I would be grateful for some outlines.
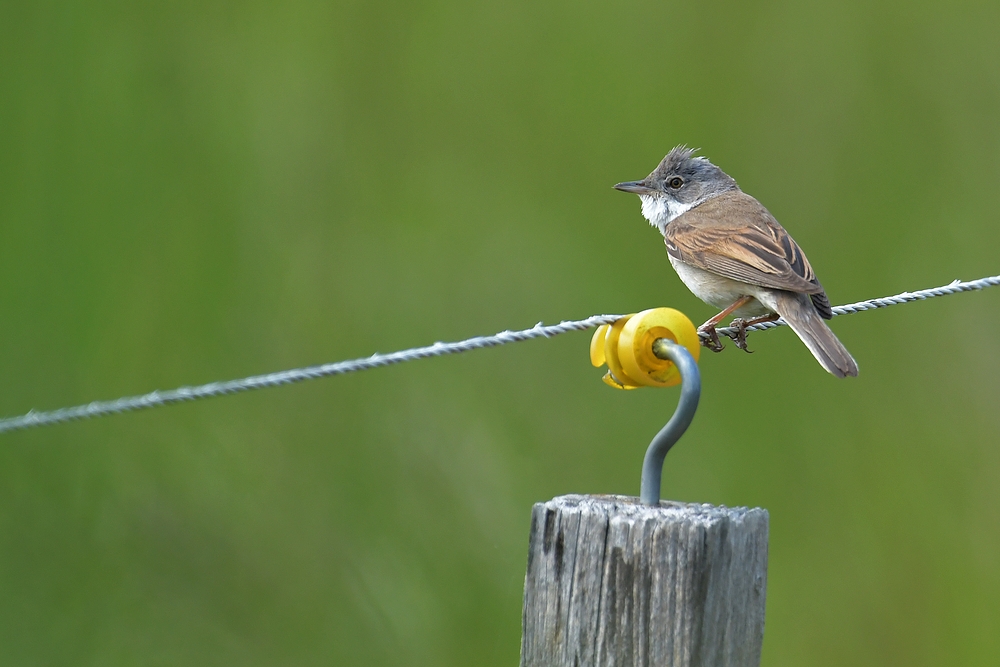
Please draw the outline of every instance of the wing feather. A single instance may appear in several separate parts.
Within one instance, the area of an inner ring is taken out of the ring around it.
[[[666,226],[665,237],[668,254],[683,262],[731,279],[769,288],[808,294],[822,294],[823,290],[802,250],[771,214],[752,197],[739,190],[711,199],[680,216]]]

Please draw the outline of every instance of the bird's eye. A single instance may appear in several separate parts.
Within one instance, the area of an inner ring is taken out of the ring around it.
[[[679,189],[684,183],[683,179],[676,176],[668,180],[668,184],[671,188],[675,189]]]

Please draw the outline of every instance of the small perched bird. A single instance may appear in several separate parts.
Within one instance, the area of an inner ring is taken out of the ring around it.
[[[764,206],[740,189],[735,180],[705,158],[693,156],[694,150],[680,145],[669,152],[653,172],[643,180],[616,184],[615,189],[640,195],[643,216],[662,233],[670,262],[686,286],[701,300],[723,310],[698,328],[709,336],[704,345],[717,352],[723,348],[715,328],[725,318],[733,314],[736,346],[746,350],[745,327],[782,317],[826,370],[837,377],[857,376],[859,366],[823,320],[833,317],[829,300],[802,250]]]

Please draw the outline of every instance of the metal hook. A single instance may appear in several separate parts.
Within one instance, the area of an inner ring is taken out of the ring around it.
[[[640,497],[642,504],[659,506],[663,462],[667,453],[689,427],[699,403],[701,387],[700,373],[696,362],[689,351],[683,346],[669,339],[659,338],[654,341],[652,347],[654,355],[661,359],[672,361],[678,368],[682,377],[681,394],[678,405],[673,415],[667,423],[652,440],[645,454],[642,470]]]

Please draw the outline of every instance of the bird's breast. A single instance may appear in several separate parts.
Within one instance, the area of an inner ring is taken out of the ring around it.
[[[733,280],[712,272],[692,266],[668,255],[669,260],[680,278],[690,291],[703,301],[721,310],[727,308],[743,295],[755,296],[760,287]],[[752,317],[766,314],[773,312],[756,300],[733,313],[739,317]]]

